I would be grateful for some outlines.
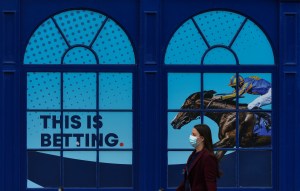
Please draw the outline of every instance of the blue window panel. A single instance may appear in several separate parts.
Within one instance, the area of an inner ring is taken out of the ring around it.
[[[43,72],[39,73],[33,72],[29,72],[31,73],[27,73],[27,109],[60,109],[61,105],[60,100],[60,73],[49,73]]]
[[[45,151],[41,152],[33,151],[28,151],[27,154],[27,188],[56,188],[56,189],[61,185],[60,180],[60,166],[61,168],[60,152],[58,151]]]
[[[218,187],[236,187],[237,185],[237,164],[236,166],[237,162],[236,152],[232,151],[227,151],[222,160],[219,164],[220,171],[222,174],[222,176],[217,180]],[[248,175],[249,177],[249,174]]]
[[[241,15],[226,11],[210,11],[196,16],[182,24],[172,37],[168,45],[165,57],[165,64],[210,64],[221,65],[244,64],[251,64],[270,65],[274,64],[274,57],[271,45],[263,31],[258,26],[248,19]]]
[[[236,143],[237,145],[236,138],[236,125],[237,123],[236,112],[205,112],[204,115],[204,124],[207,124],[210,128],[211,130],[214,147],[215,148],[236,148]],[[219,159],[222,159],[222,155],[220,155]]]
[[[132,152],[130,151],[112,151],[114,152],[108,151],[100,151],[99,156],[99,165],[100,177],[99,175],[100,188],[107,187],[111,188],[112,187],[116,188],[121,187],[123,188],[128,187],[132,187],[133,185],[133,179],[132,158]]]
[[[259,93],[269,92],[268,91],[268,89],[269,85],[267,85],[269,82],[271,87],[272,85],[272,74],[268,73],[240,73],[239,75],[245,79],[251,77],[249,78],[254,78],[258,80],[258,81],[254,83],[257,83],[255,90],[255,91],[253,90],[253,94],[249,94],[249,93],[243,95],[243,97],[239,99],[239,102],[248,104],[250,103],[261,96]],[[270,104],[264,105],[259,108],[263,109],[272,109],[272,101]],[[266,83],[262,82],[265,81],[266,81]],[[272,95],[272,91],[271,89],[271,93]],[[253,89],[255,88],[251,88]]]
[[[52,19],[53,18],[50,18],[40,25],[39,27],[34,33],[31,37],[28,44],[26,48],[26,51],[24,57],[24,64],[60,64],[62,55],[68,48],[67,44],[64,40],[61,34]]]
[[[132,74],[130,73],[100,73],[99,76],[99,108],[102,109],[132,109]]]
[[[27,188],[43,188],[43,187],[35,183],[28,179],[27,180]]]
[[[60,130],[62,120],[61,117],[60,112],[27,112],[27,148],[30,149],[44,149],[59,148],[61,147],[57,143],[61,144],[61,141],[57,140],[62,136],[60,136],[61,128]],[[57,139],[53,137],[58,137]]]
[[[109,19],[108,19],[103,28],[101,31],[92,47],[96,52],[99,58],[101,64],[135,64],[135,60],[134,55],[133,48],[129,39],[126,34],[121,27],[116,24],[113,20]]]
[[[135,60],[133,48],[131,42],[122,28],[112,20],[101,14],[96,12],[85,10],[72,10],[70,11],[62,12],[48,19],[40,25],[31,37],[27,46],[24,58],[24,64],[135,64]]]
[[[63,171],[64,181],[64,187],[67,188],[95,188],[96,186],[96,180],[97,152],[95,151],[64,151],[63,154],[63,163],[64,167]]]
[[[211,131],[212,136],[212,140],[213,144],[217,143],[219,140],[220,142],[219,137],[219,126],[216,122],[215,119],[211,118],[211,114],[214,114],[212,113],[207,113],[209,112],[205,113],[204,112],[203,123],[209,126]],[[226,112],[219,112],[217,113],[223,114]]]
[[[200,115],[200,112],[168,112],[168,148],[171,149],[179,149],[177,148],[184,149],[192,149],[192,147],[189,142],[189,137],[191,134],[192,130],[194,126],[201,123],[200,119],[196,119],[191,121],[190,123],[184,124],[180,129],[176,129],[170,124],[175,121],[174,119],[183,113],[185,114],[182,116],[194,115],[197,113],[197,115]],[[178,123],[180,123],[185,120],[179,120]]]
[[[201,56],[203,55],[207,48],[207,46],[201,36],[198,32],[196,27],[192,20],[188,20],[175,32],[171,39],[169,44],[168,45],[165,56],[165,64],[200,64],[201,60]]]
[[[208,64],[219,65],[235,65],[239,62],[238,61],[236,57],[233,52],[229,49],[221,47],[217,47],[209,50],[206,55],[204,55],[203,59],[203,64],[210,65]]]
[[[231,77],[235,75],[235,73],[207,73],[203,74],[204,83],[204,87],[203,89],[207,91],[212,90],[216,92],[215,95],[220,95],[231,94],[234,90],[229,84]],[[235,109],[237,107],[233,104],[231,109]],[[211,109],[221,109],[219,108],[208,108]]]
[[[240,112],[239,115],[240,123],[239,121],[240,129],[239,133],[240,141],[240,147],[248,148],[253,147],[267,148],[271,148],[272,144],[272,126],[271,113],[267,112],[249,112],[251,113]],[[247,119],[248,123],[244,123]]]
[[[271,151],[242,151],[240,152],[239,173],[239,185],[242,187],[272,187],[272,155]]]
[[[180,109],[186,99],[187,98],[192,94],[196,92],[200,92],[201,85],[200,84],[201,81],[200,74],[196,74],[178,73],[169,73],[168,76],[168,109]],[[185,108],[188,109],[190,108]]]
[[[91,46],[94,38],[96,37],[98,31],[104,22],[106,16],[103,15],[96,12],[91,11],[87,10],[70,10],[72,11],[67,11],[56,15],[54,16],[54,20],[56,21],[58,26],[61,30],[63,34],[66,38],[68,42],[71,46],[78,45],[82,45]]]
[[[96,109],[96,74],[94,73],[64,73],[63,76],[63,108],[66,109]]]
[[[75,47],[71,49],[70,48],[63,57],[63,64],[98,64],[98,61],[97,56],[93,50],[83,47]]]
[[[99,141],[99,146],[100,148],[121,149],[132,149],[132,139],[133,125],[132,112],[102,112],[99,114],[102,118],[102,120],[103,126],[100,128],[99,133],[100,134]]]
[[[232,50],[237,54],[239,61],[240,64],[265,65],[272,65],[275,63],[274,58],[273,51],[271,45],[268,40],[266,36],[260,28],[250,20],[247,20],[247,21],[238,35],[232,46]]]
[[[204,36],[210,46],[218,45],[222,45],[229,46],[230,43],[234,37],[245,18],[241,15],[232,12],[222,11],[211,11],[195,16],[194,18],[197,24]]]
[[[169,151],[168,154],[168,187],[178,187],[181,182],[184,178],[183,174],[183,170],[190,154],[193,152],[191,151]]]
[[[132,151],[100,151],[99,154],[99,161],[100,163],[117,164],[128,165],[132,165]]]
[[[63,117],[64,115],[63,132],[63,148],[68,149],[92,148],[96,148],[97,146],[97,138],[98,140],[97,132],[97,128],[101,128],[102,124],[101,118],[100,116],[96,116],[96,112],[64,112]]]

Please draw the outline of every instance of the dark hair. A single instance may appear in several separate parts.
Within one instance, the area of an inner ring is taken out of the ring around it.
[[[212,136],[211,131],[209,126],[205,124],[198,124],[200,125],[195,125],[194,128],[199,132],[200,136],[203,136],[204,138],[204,148],[208,150],[214,157],[217,163],[217,167],[218,171],[217,177],[220,178],[220,175],[221,177],[223,173],[220,171],[219,166],[219,161],[215,155],[214,154],[213,149]]]
[[[213,153],[213,147],[211,131],[208,125],[204,124],[198,124],[200,125],[195,125],[194,128],[198,131],[200,135],[204,137],[204,147],[209,151],[212,153]]]

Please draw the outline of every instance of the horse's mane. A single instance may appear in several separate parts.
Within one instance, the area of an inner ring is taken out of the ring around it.
[[[214,90],[210,90],[208,91],[204,91],[203,94],[204,98],[212,98],[213,96],[216,92]],[[193,93],[186,98],[186,100],[190,99],[195,96],[195,98],[199,98],[200,100],[201,96],[201,93],[203,92],[197,92]]]

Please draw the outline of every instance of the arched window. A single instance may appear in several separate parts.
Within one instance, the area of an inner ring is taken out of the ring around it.
[[[173,64],[218,65],[234,65],[238,64],[243,65],[274,65],[274,57],[271,45],[263,31],[251,20],[241,15],[232,12],[224,11],[211,11],[197,15],[189,19],[181,25],[172,37],[168,45],[165,56],[165,64]]]
[[[24,57],[24,64],[135,64],[135,59],[132,45],[124,30],[114,21],[110,18],[102,14],[93,11],[85,10],[71,10],[55,15],[45,21],[35,30],[28,43]]]
[[[249,18],[231,11],[216,10],[199,14],[188,19],[175,31],[168,44],[164,59],[168,99],[167,109],[168,133],[168,187],[176,187],[182,178],[181,174],[175,173],[182,169],[192,149],[188,141],[188,137],[194,125],[204,123],[211,127],[215,152],[220,160],[221,168],[224,174],[219,181],[219,187],[272,187],[272,84],[272,78],[275,65],[273,50],[267,36],[259,26]],[[255,67],[259,68],[254,73]]]
[[[59,187],[74,188],[133,187],[132,168],[133,144],[133,91],[136,63],[132,44],[124,30],[111,18],[100,13],[88,10],[69,10],[50,17],[37,27],[30,38],[27,45],[23,60],[27,78],[27,159],[28,163],[27,172],[27,188],[55,188]],[[124,65],[120,68],[110,66],[114,65]]]

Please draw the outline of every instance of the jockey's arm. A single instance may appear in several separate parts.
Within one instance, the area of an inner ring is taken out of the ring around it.
[[[245,83],[240,89],[238,93],[238,95],[239,97],[244,94],[247,93],[248,90],[251,89],[252,85],[248,83]],[[233,93],[226,95],[221,96],[221,100],[224,100],[236,98],[237,95],[235,90],[234,89]]]

